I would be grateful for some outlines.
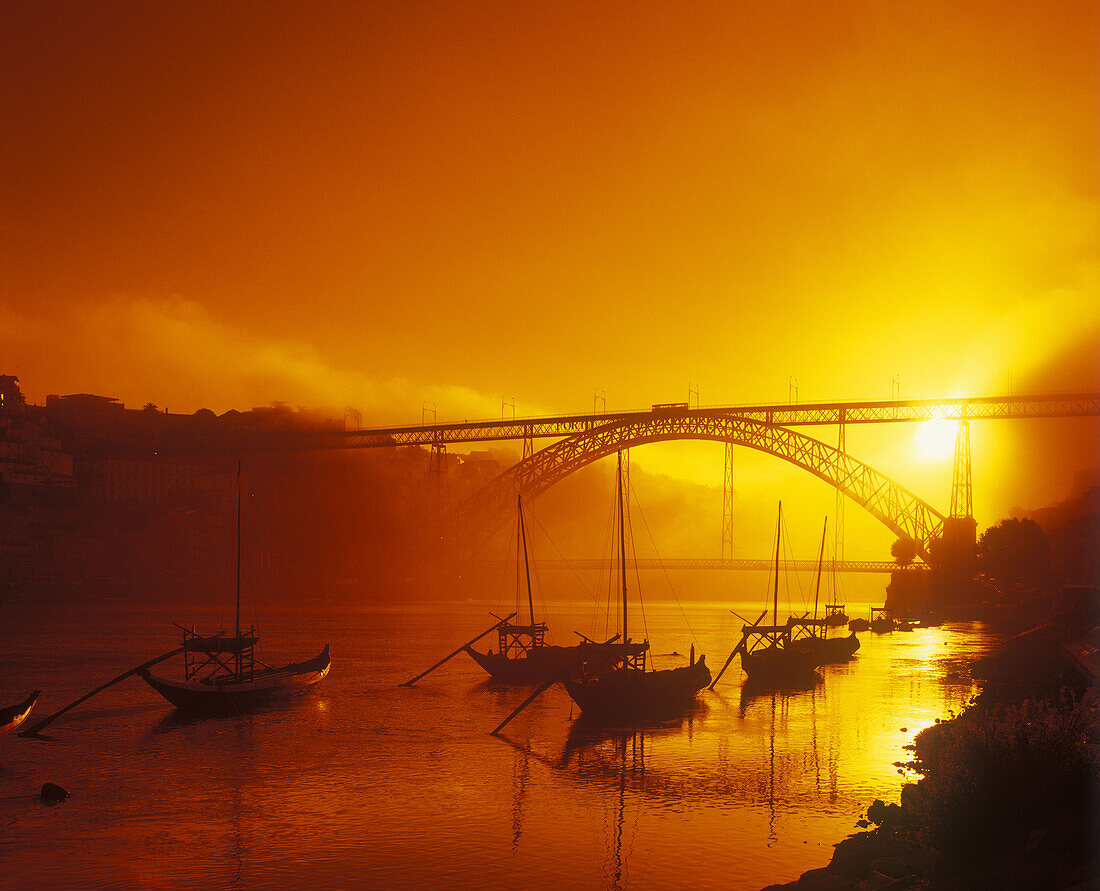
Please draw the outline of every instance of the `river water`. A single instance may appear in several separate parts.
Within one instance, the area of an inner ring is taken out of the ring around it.
[[[909,777],[896,768],[917,731],[963,708],[975,691],[966,666],[991,640],[980,625],[960,624],[881,636],[861,634],[862,646],[852,663],[822,669],[823,681],[810,691],[746,697],[737,663],[685,720],[631,731],[587,727],[560,686],[547,691],[495,738],[488,734],[526,695],[526,690],[492,687],[464,654],[410,688],[398,685],[492,623],[492,603],[408,603],[396,606],[283,608],[262,613],[263,658],[270,662],[306,659],[331,642],[333,670],[315,696],[247,716],[198,720],[182,717],[136,677],[110,689],[49,727],[47,742],[0,736],[0,885],[7,887],[207,888],[542,887],[758,888],[824,864],[874,798],[896,801]],[[226,627],[226,615],[194,607],[167,608],[123,599],[45,608],[31,600],[8,600],[0,614],[6,632],[0,662],[0,703],[16,702],[37,686],[44,690],[35,715],[38,719],[127,668],[178,644],[171,621],[197,622],[201,632]],[[684,663],[692,641],[716,673],[735,641],[740,622],[729,610],[756,617],[755,603],[647,603],[644,619],[658,668]],[[548,617],[558,643],[569,643],[573,629],[599,634],[590,603],[557,604]],[[69,800],[49,808],[36,795],[46,780],[71,790]],[[850,604],[849,613],[866,615],[866,605]]]

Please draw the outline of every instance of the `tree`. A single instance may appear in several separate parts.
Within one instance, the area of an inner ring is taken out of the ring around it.
[[[1039,525],[1029,518],[1008,518],[985,530],[977,542],[977,555],[980,569],[989,576],[1009,585],[1041,586],[1046,580],[1050,566],[1050,547],[1045,533]]]
[[[908,566],[917,557],[917,549],[916,542],[912,539],[908,537],[900,537],[891,545],[891,554],[899,566]]]

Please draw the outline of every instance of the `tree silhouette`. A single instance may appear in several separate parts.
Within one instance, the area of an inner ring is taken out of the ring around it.
[[[916,542],[912,539],[908,537],[900,537],[891,545],[891,555],[895,558],[895,562],[900,566],[908,566],[917,557],[917,549]]]
[[[1008,585],[1017,584],[1036,586],[1042,585],[1047,578],[1050,566],[1050,547],[1045,533],[1039,525],[1030,519],[1008,518],[985,530],[977,542],[977,555],[980,569],[988,575]]]

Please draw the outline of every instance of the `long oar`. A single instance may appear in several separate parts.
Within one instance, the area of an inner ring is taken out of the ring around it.
[[[116,684],[157,664],[183,652],[184,647],[179,647],[171,651],[147,661],[136,667],[129,670],[96,688],[53,714],[20,733],[21,738],[35,736],[44,728],[50,724],[56,719],[98,693]]]
[[[539,696],[543,693],[558,680],[556,677],[544,682],[506,718],[489,734],[496,736],[506,725]]]
[[[398,685],[399,686],[410,686],[454,657],[465,650],[465,648],[471,645],[506,623],[512,618],[516,616],[515,611],[483,632],[457,648],[456,650],[434,664],[422,673],[411,679]]]
[[[559,679],[555,678],[543,683],[498,726],[489,734],[495,736],[513,719],[532,702]],[[612,661],[620,658],[613,654],[604,658],[598,665],[597,671]],[[580,655],[570,664],[573,668],[584,659],[584,655]],[[621,635],[617,634],[601,645],[606,646],[617,640]],[[583,635],[579,635],[589,642],[600,646]]]
[[[707,689],[713,690],[737,654],[742,651],[745,646],[747,638],[743,635],[741,640],[736,646],[727,659],[722,668]],[[767,614],[767,609],[752,623],[752,627],[760,623]]]

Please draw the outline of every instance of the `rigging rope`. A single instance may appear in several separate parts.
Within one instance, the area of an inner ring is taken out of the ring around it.
[[[679,599],[665,565],[662,559],[644,513],[640,500],[638,502],[638,509],[644,525],[665,578],[674,599],[681,613],[683,619],[688,629],[690,638],[694,644],[698,643],[695,633],[684,609]]]
[[[632,526],[628,521],[627,528],[630,532],[629,538],[631,551],[633,555],[634,563],[634,571],[635,579],[638,591],[638,601],[643,621],[643,628],[645,635],[645,640],[649,641],[648,627],[645,609],[645,604],[641,594],[641,584],[636,551],[636,541],[632,530]],[[629,519],[629,499],[626,506],[626,515]]]
[[[494,605],[493,609],[497,611],[501,611],[500,604],[504,596],[511,561],[505,560],[501,569],[499,579],[496,586],[497,592],[497,599]],[[518,542],[518,514],[511,528]],[[518,577],[517,579],[517,604],[518,602]]]
[[[539,529],[550,543],[555,551],[588,596],[593,601],[597,614],[602,608],[598,593],[591,590],[569,562],[539,519],[528,506],[528,516],[535,521]],[[595,614],[591,627],[595,627]],[[606,614],[606,608],[602,611]]]

